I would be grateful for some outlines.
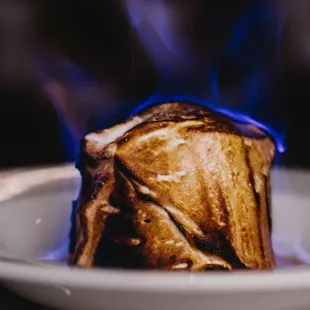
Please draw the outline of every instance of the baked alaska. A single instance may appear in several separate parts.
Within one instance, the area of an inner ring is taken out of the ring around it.
[[[262,130],[252,125],[239,123],[197,104],[177,102],[170,102],[151,107],[130,118],[125,122],[104,130],[88,134],[83,141],[79,166],[82,178],[81,191],[71,233],[70,264],[82,267],[115,267],[166,270],[184,270],[199,271],[204,270],[267,269],[275,267],[275,260],[271,245],[271,201],[270,170],[275,154],[275,146],[270,137]]]

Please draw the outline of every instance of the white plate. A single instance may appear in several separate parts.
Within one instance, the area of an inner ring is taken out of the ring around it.
[[[185,273],[122,271],[93,269],[91,270],[71,269],[64,266],[44,266],[0,260],[0,282],[21,295],[39,303],[60,309],[89,310],[102,309],[111,310],[139,310],[146,309],[153,310],[176,309],[180,310],[221,309],[239,310],[243,309],[264,310],[272,309],[283,310],[303,310],[310,309],[310,267],[296,264],[292,267],[283,267],[271,272],[257,272],[247,271],[231,273],[216,272],[195,274]],[[72,165],[19,171],[17,170],[0,174],[0,253],[17,255],[27,259],[61,257],[65,252],[70,224],[71,202],[77,196],[79,184],[79,175]],[[282,265],[287,257],[296,261],[310,262],[310,182],[310,172],[275,170],[273,174],[273,207],[274,229],[273,238],[274,246]]]

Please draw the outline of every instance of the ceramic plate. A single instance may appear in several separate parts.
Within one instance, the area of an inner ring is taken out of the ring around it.
[[[180,310],[221,309],[239,310],[244,309],[262,310],[275,309],[279,310],[310,309],[310,268],[306,265],[310,260],[310,173],[302,170],[274,170],[272,175],[273,189],[273,216],[274,220],[273,243],[280,267],[276,270],[267,272],[243,271],[231,273],[221,272],[214,272],[194,274],[187,272],[183,273],[130,271],[99,269],[84,270],[75,268],[69,268],[62,262],[66,255],[70,223],[71,203],[77,196],[80,180],[79,175],[72,165],[54,167],[8,171],[0,174],[0,280],[3,284],[21,295],[34,301],[58,309],[73,310],[139,310],[146,309],[153,310],[176,309]],[[38,263],[38,259],[57,260],[59,264],[51,265]],[[11,260],[2,257],[9,256],[16,258]]]

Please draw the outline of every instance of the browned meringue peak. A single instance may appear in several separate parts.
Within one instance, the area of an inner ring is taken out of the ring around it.
[[[260,129],[252,125],[239,124],[222,115],[197,105],[176,102],[163,104],[150,108],[131,118],[126,122],[86,136],[83,144],[82,179],[82,191],[75,223],[75,237],[72,241],[74,249],[70,257],[70,263],[85,267],[103,266],[174,270],[234,269],[239,268],[258,269],[273,268],[275,264],[270,238],[271,221],[270,216],[270,189],[269,170],[275,154],[275,147],[270,138]]]

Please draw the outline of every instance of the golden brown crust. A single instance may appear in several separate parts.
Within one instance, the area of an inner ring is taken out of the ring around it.
[[[83,180],[82,193],[75,223],[76,228],[75,249],[71,256],[71,263],[81,266],[105,266],[177,270],[233,269],[238,268],[262,269],[275,267],[275,262],[270,241],[270,189],[269,170],[274,157],[275,149],[271,139],[260,129],[251,125],[239,124],[221,115],[196,105],[184,103],[168,103],[150,108],[120,125],[86,136],[84,143],[84,154],[81,171]]]

